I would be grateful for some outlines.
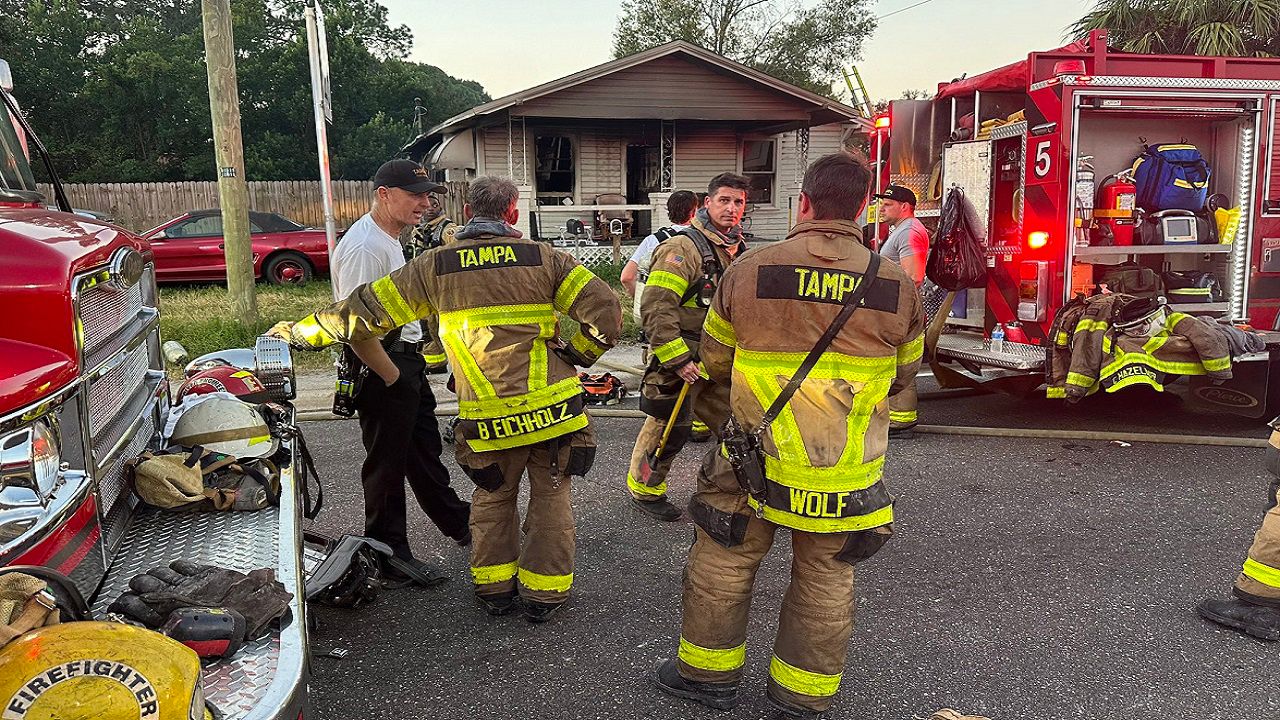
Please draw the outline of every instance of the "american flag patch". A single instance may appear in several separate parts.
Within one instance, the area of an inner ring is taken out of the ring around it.
[[[685,260],[684,256],[677,254],[668,257],[666,263],[673,265],[682,265]]]

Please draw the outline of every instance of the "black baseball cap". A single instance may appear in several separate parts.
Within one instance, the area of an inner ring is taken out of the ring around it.
[[[411,193],[438,192],[447,192],[446,186],[430,180],[428,172],[417,163],[406,159],[395,159],[386,162],[377,170],[373,178],[374,187],[401,188]]]
[[[882,193],[876,194],[872,197],[883,199],[887,199],[910,204],[914,207],[917,203],[917,197],[913,191],[905,187],[898,185],[890,185],[886,187]]]

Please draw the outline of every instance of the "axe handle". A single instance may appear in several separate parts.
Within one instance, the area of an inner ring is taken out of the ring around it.
[[[656,457],[660,456],[663,451],[674,426],[690,387],[690,383],[684,382],[679,392],[671,414],[667,422],[659,444],[655,452]]]

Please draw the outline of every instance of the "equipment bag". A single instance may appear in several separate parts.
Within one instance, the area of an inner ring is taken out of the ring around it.
[[[964,194],[958,187],[952,187],[948,192],[942,210],[942,217],[939,232],[927,259],[926,274],[935,284],[949,291],[986,287],[987,273],[984,248],[968,219]]]
[[[1143,153],[1134,161],[1133,168],[1137,195],[1136,200],[1138,206],[1149,212],[1174,209],[1180,209],[1198,212],[1204,208],[1208,192],[1211,169],[1194,144],[1176,144],[1146,145]]]
[[[1166,271],[1163,275],[1163,279],[1166,290],[1166,296],[1171,303],[1208,303],[1221,302],[1223,298],[1222,288],[1215,276],[1211,273],[1198,271]]]
[[[1136,263],[1122,263],[1107,270],[1098,282],[1099,287],[1104,286],[1112,293],[1122,293],[1142,297],[1156,297],[1164,294],[1164,287],[1159,274],[1154,270],[1141,266]]]
[[[256,511],[278,503],[280,495],[279,470],[270,462],[261,458],[239,462],[232,456],[211,452],[197,446],[189,450],[156,454],[147,451],[131,463],[135,491],[145,503],[164,509],[178,511],[198,511],[219,510]]]

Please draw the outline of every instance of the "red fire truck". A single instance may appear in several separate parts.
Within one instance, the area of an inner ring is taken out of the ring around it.
[[[181,559],[242,570],[270,567],[293,597],[290,614],[268,636],[250,641],[232,657],[206,664],[202,672],[204,696],[228,718],[302,718],[308,674],[306,619],[302,597],[302,528],[293,462],[281,469],[281,506],[251,513],[165,513],[141,505],[130,488],[125,462],[156,446],[170,406],[158,329],[159,309],[151,250],[139,237],[118,227],[72,213],[45,150],[19,112],[7,64],[0,60],[0,325],[0,566],[39,564],[68,576],[98,618],[137,573]],[[288,347],[267,338],[255,350],[229,351],[225,357],[258,373],[274,399],[284,402],[294,396]],[[51,177],[57,212],[47,209],[28,162],[27,150],[40,158]]]
[[[1038,386],[1045,364],[1048,333],[1058,310],[1078,293],[1089,294],[1106,268],[1125,261],[1160,272],[1173,270],[1212,274],[1224,293],[1219,301],[1172,305],[1176,311],[1225,319],[1267,332],[1280,326],[1280,59],[1129,54],[1108,48],[1106,31],[1096,31],[1085,39],[976,76],[941,84],[933,100],[897,100],[875,122],[870,148],[877,190],[891,183],[911,187],[920,199],[917,216],[938,217],[941,197],[952,187],[961,188],[985,246],[988,269],[987,287],[960,292],[936,346],[936,360],[973,381],[1028,390]],[[1208,192],[1239,212],[1232,240],[1209,244],[1189,236],[1190,243],[1128,244],[1134,201],[1116,194],[1115,176],[1131,166],[1146,144],[1194,145],[1213,169]],[[1265,332],[1269,350],[1235,358],[1232,381],[1216,386],[1194,376],[1179,389],[1196,407],[1262,418],[1279,406],[1280,382],[1271,382],[1280,334]],[[1119,237],[1101,242],[1088,228],[1099,223],[1116,226]],[[883,239],[888,230],[871,209],[872,234]],[[1009,339],[992,348],[991,333],[998,326]],[[1093,205],[1117,200],[1118,206],[1100,209],[1094,218]]]

